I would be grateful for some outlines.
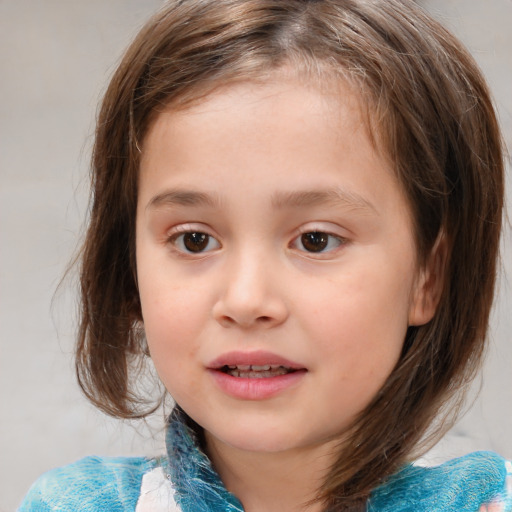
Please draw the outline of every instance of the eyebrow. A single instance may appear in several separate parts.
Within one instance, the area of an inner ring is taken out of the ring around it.
[[[148,202],[146,209],[156,209],[163,206],[201,206],[218,207],[221,201],[216,197],[206,193],[195,191],[175,189],[177,190],[169,190],[155,196]]]
[[[325,190],[278,192],[272,198],[272,205],[277,208],[291,207],[296,208],[321,205],[324,204],[335,206],[342,206],[350,209],[370,212],[378,215],[378,213],[374,205],[368,200],[362,196],[354,192],[340,189],[329,189]]]
[[[335,207],[342,206],[349,209],[378,214],[377,210],[372,203],[357,193],[340,189],[329,189],[325,190],[292,191],[277,192],[272,196],[271,201],[272,206],[277,209],[292,208],[300,208],[329,204]],[[190,190],[175,189],[166,191],[153,197],[147,204],[146,209],[156,209],[161,207],[184,206],[194,207],[201,206],[207,206],[213,208],[219,208],[221,201],[217,196],[202,192]]]

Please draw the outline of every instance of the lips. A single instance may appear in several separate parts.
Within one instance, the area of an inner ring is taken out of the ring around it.
[[[255,352],[232,352],[224,354],[211,362],[207,368],[216,383],[222,391],[238,399],[249,400],[262,400],[270,398],[296,386],[302,379],[307,372],[306,368],[299,363],[291,361],[269,352],[259,351]]]
[[[223,354],[208,364],[207,367],[214,370],[231,369],[238,369],[246,371],[251,368],[255,371],[264,371],[271,368],[282,367],[291,370],[296,370],[305,369],[305,367],[299,363],[291,361],[273,353],[264,351],[246,352],[236,351]]]
[[[284,366],[278,365],[225,365],[218,370],[234,377],[243,378],[269,378],[287,374],[296,370]]]

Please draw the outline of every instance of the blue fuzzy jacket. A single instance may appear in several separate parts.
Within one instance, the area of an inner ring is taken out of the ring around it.
[[[46,512],[50,511],[73,512],[243,512],[243,507],[236,497],[227,491],[207,458],[199,449],[194,435],[185,424],[178,409],[174,411],[167,433],[167,456],[160,459],[87,457],[75,463],[46,473],[34,484],[20,507],[18,512]],[[371,512],[512,512],[512,464],[491,452],[477,452],[432,468],[407,466],[372,493],[367,509]]]

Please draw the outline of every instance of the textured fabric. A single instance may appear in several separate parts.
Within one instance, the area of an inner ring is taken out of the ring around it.
[[[142,458],[110,458],[88,457],[70,465],[46,473],[32,487],[20,508],[19,512],[96,512],[101,511],[118,512],[243,512],[243,507],[237,498],[226,490],[206,455],[202,452],[195,434],[186,424],[185,417],[179,409],[174,410],[167,433],[167,457],[157,460]],[[491,452],[478,452],[433,468],[407,466],[372,493],[368,506],[368,512],[512,512],[512,465]]]
[[[140,495],[137,503],[135,512],[182,512],[179,507],[175,502],[175,492],[167,475],[162,467],[158,467],[144,474],[141,485]]]
[[[95,512],[99,511],[120,512],[134,512],[138,498],[143,475],[155,467],[156,462],[143,458],[110,458],[88,457],[64,467],[55,469],[45,474],[33,485],[19,510],[21,512],[44,512],[48,511],[69,512]]]
[[[169,474],[177,495],[177,501],[184,512],[243,512],[243,507],[237,498],[227,491],[207,456],[199,448],[199,443],[193,430],[187,427],[184,414],[177,406],[173,411],[167,433],[166,442],[168,454]]]
[[[488,452],[477,452],[433,468],[410,466],[406,467],[373,493],[368,506],[368,512],[478,512],[482,505],[494,501],[493,511],[508,512],[512,510],[512,498],[509,486],[510,482],[510,464],[494,453]]]

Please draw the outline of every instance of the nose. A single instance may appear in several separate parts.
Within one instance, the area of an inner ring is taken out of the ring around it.
[[[259,328],[270,328],[282,324],[287,318],[289,313],[286,298],[286,293],[276,276],[275,265],[272,269],[272,263],[259,255],[253,254],[249,256],[237,258],[233,261],[226,262],[226,270],[222,275],[221,290],[212,311],[215,319],[222,325],[226,327],[237,326],[244,329]]]

